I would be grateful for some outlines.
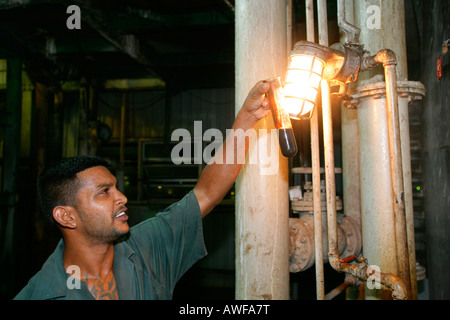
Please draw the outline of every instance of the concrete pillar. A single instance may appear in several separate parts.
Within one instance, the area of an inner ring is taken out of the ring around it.
[[[289,197],[288,160],[281,155],[277,140],[268,142],[265,135],[266,129],[275,129],[270,115],[258,123],[255,134],[251,138],[247,157],[236,183],[236,299],[289,299]],[[276,76],[284,77],[287,61],[286,0],[237,0],[235,4],[236,50],[235,60],[236,76],[236,114],[241,107],[249,91],[257,81]],[[249,156],[258,161],[249,163]]]

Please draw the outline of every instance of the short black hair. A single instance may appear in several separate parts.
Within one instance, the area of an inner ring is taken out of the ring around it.
[[[51,222],[56,223],[53,217],[53,210],[56,206],[65,205],[75,206],[76,202],[76,197],[79,187],[79,182],[76,176],[78,173],[90,168],[98,166],[108,167],[108,162],[102,158],[94,156],[83,155],[64,159],[54,165],[43,171],[38,180],[38,192],[41,209],[45,215],[49,218]]]

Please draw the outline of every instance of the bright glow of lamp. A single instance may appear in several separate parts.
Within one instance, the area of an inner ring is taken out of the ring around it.
[[[362,48],[358,46],[354,48],[349,46],[338,44],[333,48],[306,41],[299,41],[295,45],[289,57],[288,67],[283,88],[279,78],[270,80],[271,88],[267,93],[274,123],[278,133],[281,151],[284,156],[291,157],[298,151],[290,118],[295,119],[310,118],[316,104],[316,100],[322,80],[335,82],[343,87],[346,91],[346,84],[355,81],[360,68]]]
[[[357,72],[359,68],[359,55],[348,48],[341,48],[338,50],[307,41],[297,42],[289,57],[288,68],[284,83],[284,96],[282,102],[282,106],[292,119],[296,119],[309,118],[316,104],[316,99],[322,79],[329,80],[335,80],[341,83],[347,83],[355,80]],[[349,75],[353,76],[350,81]]]
[[[302,116],[311,112],[315,105],[320,83],[322,79],[325,62],[317,57],[300,54],[290,55],[288,71],[286,75],[284,91],[283,108],[287,111],[291,118],[298,119]]]

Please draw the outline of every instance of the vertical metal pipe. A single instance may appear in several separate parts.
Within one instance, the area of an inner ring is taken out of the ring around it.
[[[242,168],[236,183],[236,299],[289,299],[289,191],[288,160],[281,155],[277,141],[271,142],[277,152],[266,152],[267,146],[263,133],[274,128],[272,117],[267,117],[258,123],[250,140],[247,160],[251,155],[259,160],[254,164],[247,161]],[[257,81],[275,76],[283,77],[286,70],[286,0],[236,0],[235,5],[235,30],[236,34],[235,53],[236,83],[236,114],[239,110],[249,91]],[[272,173],[266,165],[278,165],[278,170]]]
[[[329,84],[324,79],[321,84],[322,98],[323,128],[324,150],[326,184],[327,221],[328,231],[328,243],[329,261],[333,266],[333,259],[339,259],[338,240],[338,229],[337,225],[336,202],[335,172],[334,157],[333,133],[332,120],[332,115]]]
[[[318,113],[317,111],[313,113],[310,121],[312,170],[313,194],[314,222],[315,259],[316,281],[316,296],[318,300],[325,300],[324,277],[323,250],[322,223],[321,196],[320,183],[320,157]],[[314,27],[314,5],[313,0],[306,0],[306,22],[307,40],[313,42],[315,38]]]
[[[314,1],[312,0],[307,0],[305,1],[306,17],[306,23],[307,41],[315,42],[314,21]]]
[[[327,149],[329,152],[329,142],[331,138],[331,147],[333,150],[333,133],[331,130],[331,136],[325,136],[325,125],[331,125],[331,114],[330,95],[328,83],[326,81],[322,81],[321,87],[322,93],[322,112],[323,122],[325,155],[325,178],[326,188],[327,210],[327,220],[328,242],[328,251],[332,250],[333,252],[337,251],[337,231],[336,208],[336,193],[334,176],[334,157],[331,159],[332,165],[330,168],[330,160],[329,153],[327,156]],[[328,47],[328,27],[327,4],[326,0],[317,0],[317,11],[319,35],[319,44]],[[336,249],[329,245],[331,241],[336,245]],[[332,228],[330,237],[330,223],[333,223]],[[332,197],[334,203],[330,203],[329,197]],[[330,179],[330,169],[332,177]],[[334,207],[334,214],[332,213]],[[335,190],[333,193],[332,189]]]
[[[329,46],[328,31],[328,27],[327,8],[327,4],[326,0],[317,0],[318,9],[317,7],[318,15],[318,30],[319,44],[326,46]]]
[[[318,300],[325,300],[324,275],[323,240],[322,219],[321,196],[320,186],[321,184],[320,173],[320,157],[319,134],[319,114],[316,110],[313,114],[310,123],[311,139],[312,171],[313,195],[314,221],[315,256],[316,282],[316,295]]]
[[[397,246],[398,274],[403,280],[406,286],[409,298],[411,298],[411,286],[407,237],[405,205],[404,192],[401,143],[399,115],[397,87],[397,80],[395,63],[395,54],[392,53],[394,61],[384,63],[386,88],[386,93],[388,120],[389,141],[390,163],[392,184],[393,200]]]
[[[287,52],[288,54],[292,48],[293,29],[292,28],[293,16],[293,12],[292,7],[293,9],[293,4],[292,0],[287,0],[286,9],[286,27],[287,31],[286,34],[287,38],[286,42]]]
[[[406,218],[407,238],[408,242],[409,262],[411,286],[411,299],[417,299],[418,297],[417,278],[416,267],[415,239],[414,220],[412,175],[411,166],[410,136],[409,123],[409,113],[408,108],[409,106],[408,97],[399,100],[399,108],[400,128],[402,155],[403,181],[404,187],[404,195]]]

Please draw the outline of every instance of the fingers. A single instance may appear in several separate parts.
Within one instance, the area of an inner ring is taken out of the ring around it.
[[[266,93],[270,90],[276,91],[281,85],[280,80],[279,78],[270,78],[268,79],[263,81],[263,83],[268,85],[267,89],[265,88],[264,87],[265,93]],[[266,94],[265,94],[261,104],[262,109],[267,110],[271,109],[270,108],[270,105],[269,100]]]
[[[269,78],[265,80],[261,80],[256,83],[254,87],[250,90],[250,92],[249,96],[256,99],[260,99],[262,95],[264,95],[270,88],[272,85],[275,89],[281,85],[280,82],[279,78],[276,78],[272,77],[274,78]]]
[[[269,78],[265,80],[262,81],[265,82],[266,82],[270,84],[273,88],[277,88],[281,86],[281,81],[279,77],[271,77],[273,78]]]
[[[265,97],[265,93],[269,90],[270,86],[270,84],[265,82],[266,81],[258,81],[250,91],[244,103],[243,107],[248,110],[251,111],[258,108],[263,104],[264,104]]]
[[[263,80],[258,82],[257,82],[253,88],[250,92],[249,96],[253,99],[256,100],[260,100],[264,94],[268,91],[270,87],[270,83],[265,80]]]
[[[267,93],[271,88],[274,89],[278,87],[280,82],[278,78],[269,78],[269,79],[258,81],[250,91],[247,98],[242,107],[243,110],[248,112],[254,116],[258,120],[264,118],[270,111],[270,105],[267,97]]]

